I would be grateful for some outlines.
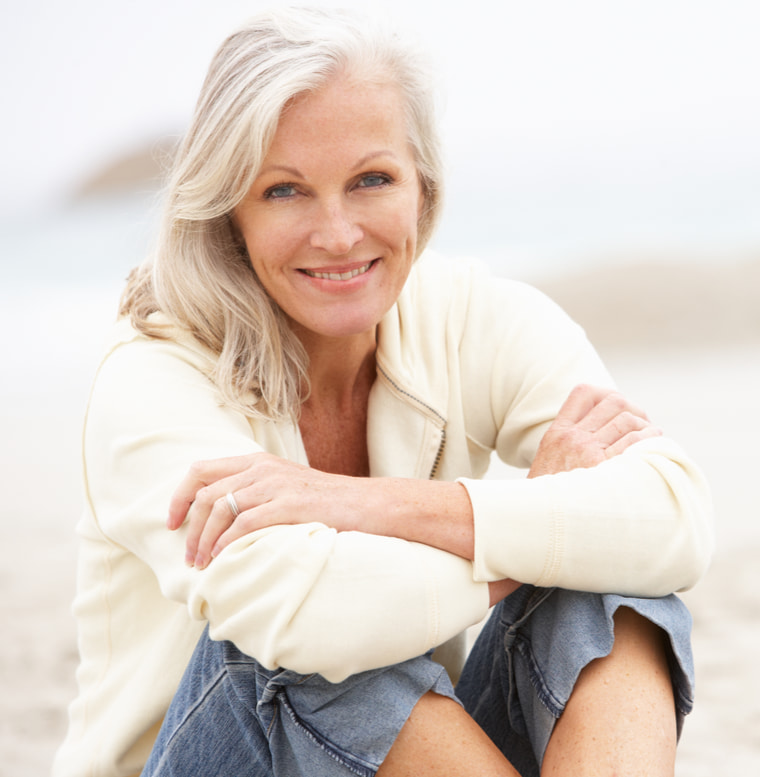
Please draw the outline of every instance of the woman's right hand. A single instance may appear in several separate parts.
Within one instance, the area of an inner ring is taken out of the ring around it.
[[[239,537],[273,525],[306,523],[317,520],[339,530],[360,529],[363,515],[362,479],[327,473],[263,452],[248,455],[196,462],[176,489],[170,504],[167,526],[170,530],[178,529],[185,521],[189,523],[186,560],[189,565],[203,568],[225,547]],[[233,493],[239,513],[233,515],[227,496]]]
[[[643,411],[629,402],[618,391],[580,384],[570,394],[542,439],[528,475],[529,478],[569,471],[578,468],[590,468],[616,456],[638,441],[662,435],[662,431],[653,425]]]

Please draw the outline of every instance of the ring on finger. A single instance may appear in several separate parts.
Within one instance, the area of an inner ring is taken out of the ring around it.
[[[225,499],[234,519],[237,518],[240,512],[239,508],[233,494],[229,492],[225,495]]]

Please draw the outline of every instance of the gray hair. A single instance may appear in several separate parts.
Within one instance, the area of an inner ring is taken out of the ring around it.
[[[225,401],[248,414],[273,418],[296,417],[307,382],[307,360],[301,344],[291,332],[284,315],[259,283],[232,225],[231,214],[250,190],[272,141],[284,107],[297,95],[314,91],[335,75],[348,71],[355,77],[399,86],[404,101],[408,138],[413,152],[424,201],[418,224],[418,256],[430,239],[442,207],[442,169],[429,70],[416,49],[383,26],[341,11],[299,8],[266,13],[245,24],[225,40],[213,58],[188,131],[178,151],[167,185],[162,223],[154,256],[131,276],[120,307],[140,331],[155,337],[168,336],[152,314],[160,311],[218,355],[212,375]]]

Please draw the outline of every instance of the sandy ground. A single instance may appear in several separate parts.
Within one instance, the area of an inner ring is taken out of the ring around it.
[[[718,551],[706,579],[684,596],[693,610],[698,683],[697,709],[687,722],[679,753],[677,776],[696,777],[759,773],[760,761],[760,667],[756,658],[760,637],[760,514],[754,492],[760,463],[760,424],[756,408],[760,385],[760,325],[755,301],[759,284],[756,264],[733,268],[731,276],[672,271],[666,274],[657,266],[626,271],[604,278],[576,278],[551,284],[550,291],[589,329],[622,389],[692,453],[711,479],[716,504]],[[76,640],[69,608],[74,591],[76,544],[72,531],[79,511],[78,474],[78,431],[90,370],[95,334],[80,331],[79,352],[53,380],[21,382],[1,411],[0,466],[5,486],[5,512],[0,520],[3,560],[0,569],[0,614],[6,633],[0,661],[0,777],[38,777],[48,774],[52,756],[66,728],[66,706],[75,692]],[[38,354],[29,354],[14,366],[33,374]],[[657,304],[642,302],[654,288]],[[29,321],[39,318],[38,311],[25,311]]]

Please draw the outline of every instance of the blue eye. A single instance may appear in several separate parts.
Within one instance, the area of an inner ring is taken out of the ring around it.
[[[358,185],[363,188],[374,188],[383,186],[390,183],[390,179],[387,175],[373,173],[365,175],[361,178]]]
[[[289,184],[279,184],[267,189],[264,195],[265,199],[281,199],[291,197],[296,194],[296,190],[294,186]]]

